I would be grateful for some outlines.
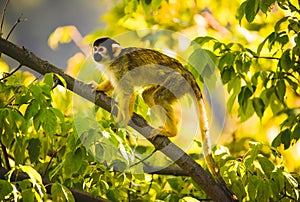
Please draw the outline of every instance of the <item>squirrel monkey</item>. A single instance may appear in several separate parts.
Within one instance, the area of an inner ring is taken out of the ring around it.
[[[104,73],[107,78],[106,81],[95,87],[95,91],[101,91],[110,96],[116,88],[116,100],[119,106],[116,122],[123,122],[126,126],[133,115],[134,104],[136,96],[135,87],[143,87],[142,97],[144,101],[150,108],[156,105],[162,106],[163,110],[158,110],[156,115],[165,120],[164,126],[152,130],[148,138],[151,139],[159,135],[163,135],[169,137],[173,137],[177,135],[178,131],[177,126],[178,120],[173,111],[173,104],[181,97],[186,94],[189,94],[196,99],[198,104],[199,122],[202,140],[203,152],[208,169],[223,189],[231,193],[219,173],[211,152],[211,147],[207,115],[202,94],[200,89],[194,77],[179,61],[160,52],[151,49],[137,48],[136,47],[122,48],[118,42],[110,38],[106,37],[97,39],[93,44],[93,57],[96,62],[104,66]]]
[[[127,48],[122,48],[119,43],[110,38],[98,38],[93,45],[93,57],[96,62],[104,65],[104,73],[108,80],[95,87],[95,90],[104,92],[109,95],[116,89],[116,100],[119,106],[116,122],[122,122],[126,125],[129,121],[133,113],[135,98],[135,87],[139,86],[143,87],[142,97],[145,102],[150,108],[156,105],[161,106],[165,111],[161,110],[157,115],[165,118],[165,123],[161,128],[152,130],[149,138],[153,138],[158,135],[163,135],[169,137],[177,136],[178,131],[177,126],[178,120],[174,113],[172,105],[181,97],[186,94],[190,94],[196,98],[198,103],[199,117],[199,121],[202,138],[203,151],[207,165],[211,173],[221,185],[227,189],[226,184],[218,173],[218,169],[212,157],[210,139],[208,128],[208,120],[201,91],[193,75],[177,60],[157,51],[149,49],[131,47]]]

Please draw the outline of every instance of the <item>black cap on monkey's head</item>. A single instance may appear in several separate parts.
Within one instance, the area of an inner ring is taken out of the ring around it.
[[[113,44],[120,45],[119,43],[112,39],[108,37],[102,37],[104,38],[100,38],[94,41],[93,46],[94,47],[104,46],[106,48],[109,55],[112,60],[114,58],[113,51]],[[98,53],[94,53],[94,57],[95,61],[100,62],[102,60],[102,56]]]

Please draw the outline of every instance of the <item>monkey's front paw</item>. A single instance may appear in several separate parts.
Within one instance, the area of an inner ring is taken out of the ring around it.
[[[99,85],[99,84],[94,81],[92,81],[87,84],[92,88],[92,92],[95,92],[99,90],[97,89]]]

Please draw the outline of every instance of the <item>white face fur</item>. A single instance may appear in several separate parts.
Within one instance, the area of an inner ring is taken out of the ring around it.
[[[116,57],[121,53],[122,47],[118,44],[112,44],[112,53],[109,53],[109,50],[104,46],[95,46],[93,49],[94,60],[98,63],[106,65],[106,64],[110,63],[112,58],[109,56],[112,55],[114,59]]]
[[[107,64],[110,60],[110,56],[109,56],[107,48],[103,46],[96,46],[93,48],[93,52],[94,60],[98,63],[103,64]]]

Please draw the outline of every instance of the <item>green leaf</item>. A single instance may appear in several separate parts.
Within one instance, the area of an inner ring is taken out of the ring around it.
[[[41,176],[35,169],[30,166],[24,165],[25,166],[21,165],[20,164],[20,169],[29,176],[30,179],[34,186],[37,183],[42,184],[42,180]]]
[[[63,170],[65,175],[68,176],[72,176],[72,174],[77,172],[80,168],[82,164],[82,154],[80,149],[79,148],[74,152],[70,152],[66,154],[65,159]]]
[[[293,140],[294,138],[297,142],[300,138],[300,124],[297,124],[294,129],[293,132],[293,136],[292,134]]]
[[[43,82],[51,88],[53,87],[54,82],[53,77],[53,73],[49,73],[45,74]]]
[[[273,171],[275,167],[271,161],[265,157],[261,156],[258,156],[258,162],[260,163],[261,167],[263,170],[265,174],[269,176]]]
[[[41,144],[40,140],[37,138],[33,138],[29,140],[28,146],[27,150],[28,148],[29,157],[31,162],[36,163],[38,162],[39,154],[40,154]]]
[[[259,118],[262,118],[263,114],[265,110],[265,105],[262,99],[260,98],[254,98],[252,101],[254,109],[256,113]]]
[[[239,93],[238,98],[238,102],[242,108],[243,107],[247,104],[248,99],[252,96],[252,93],[248,86],[243,86],[240,93]]]
[[[257,193],[257,184],[259,180],[260,182],[260,179],[256,176],[250,176],[248,185],[247,190],[248,190],[248,194],[249,196],[251,201],[255,201]]]
[[[51,135],[55,134],[57,125],[58,125],[57,120],[57,119],[54,113],[51,109],[46,109],[48,110],[45,110],[43,115],[44,115],[43,119],[45,120],[42,122],[42,126],[46,134],[51,136]]]
[[[274,26],[275,32],[281,31],[280,30],[280,25],[284,22],[286,22],[289,18],[289,16],[286,16],[280,19],[280,20],[276,22],[275,27]]]
[[[118,190],[114,189],[116,188],[113,188],[109,189],[106,193],[107,198],[112,201],[119,201],[119,197]]]
[[[14,150],[13,150],[15,158],[15,163],[18,164],[23,164],[25,160],[26,156],[26,155],[24,151],[25,150],[27,146],[27,142],[25,137],[23,136],[17,136],[15,140],[16,140],[15,144],[14,145]]]
[[[225,84],[229,82],[232,78],[236,76],[235,73],[234,68],[231,66],[227,67],[225,67],[221,73],[221,78],[223,83]]]
[[[232,53],[227,53],[225,54],[220,58],[218,68],[219,66],[220,71],[222,71],[224,66],[233,66],[235,58],[236,58],[236,55]]]
[[[208,68],[210,68],[210,64],[211,60],[207,53],[202,49],[198,48],[192,53],[188,59],[189,62],[193,67],[196,71],[197,74],[202,76],[204,78],[210,76],[208,75],[203,75],[208,72],[205,72]]]
[[[64,202],[66,201],[71,202],[75,202],[75,200],[73,195],[71,191],[63,185],[59,184],[61,183],[54,182],[56,183],[52,184],[51,188],[52,200],[56,202]]]
[[[273,186],[272,186],[274,190],[275,194],[276,192],[278,193],[284,188],[285,184],[285,178],[281,170],[276,170],[275,172],[271,173],[271,179],[274,180]]]
[[[285,83],[283,79],[282,79],[278,81],[276,86],[275,87],[277,98],[282,102],[284,101],[284,97],[286,93],[286,87]]]
[[[244,1],[240,6],[237,12],[236,18],[238,19],[239,23],[240,25],[241,23],[241,21],[243,17],[245,14],[245,9],[247,2],[248,1]]]
[[[260,201],[269,201],[270,196],[271,198],[272,192],[271,187],[269,181],[267,179],[263,179],[263,180],[258,181],[257,188],[258,191],[257,196],[257,200]]]
[[[272,146],[275,147],[279,147],[281,144],[281,138],[282,134],[280,133],[279,133],[272,142]]]
[[[41,101],[39,100],[43,100],[42,91],[42,90],[39,85],[34,83],[33,85],[32,83],[29,87],[30,90],[32,94],[35,99]]]
[[[38,111],[38,112],[33,118],[33,122],[35,130],[38,131],[41,125],[46,119],[45,113],[46,109],[42,108],[42,109]]]
[[[201,46],[205,44],[206,43],[207,43],[211,41],[215,41],[216,39],[212,37],[206,36],[202,37],[203,36],[200,37],[198,37],[192,41],[195,42]]]
[[[172,178],[168,178],[167,180],[171,187],[175,190],[180,190],[182,187],[183,182],[181,178],[175,177],[170,177]]]
[[[289,173],[285,172],[283,172],[283,174],[289,183],[292,187],[297,188],[298,187],[298,183],[296,179]]]
[[[257,55],[260,55],[262,49],[265,44],[268,40],[268,36],[267,38],[265,38],[263,42],[260,43],[257,49]]]
[[[291,134],[292,136],[290,129],[286,129],[286,130],[280,132],[281,134],[281,141],[283,145],[284,143],[284,149],[288,149],[290,147],[291,139]]]
[[[35,116],[38,112],[40,107],[38,101],[34,99],[33,99],[27,107],[26,111],[25,112],[25,117],[27,120]]]
[[[39,198],[41,198],[41,196],[35,195],[35,190],[32,188],[28,188],[30,189],[22,190],[22,197],[24,200],[25,201],[26,199],[26,202],[34,202],[35,200],[35,196]],[[41,200],[36,200],[39,201]]]
[[[266,14],[271,8],[269,7],[276,2],[274,1],[276,0],[260,0],[259,2],[259,6],[262,12]]]
[[[258,12],[258,8],[259,2],[258,0],[247,0],[247,2],[245,8],[245,15],[246,19],[250,24],[254,19],[255,17]]]
[[[293,65],[293,62],[290,55],[291,50],[290,49],[286,49],[288,50],[285,50],[281,57],[279,61],[280,66],[283,70],[287,71],[291,69],[292,69]]]
[[[1,201],[5,199],[5,197],[11,194],[13,190],[13,188],[9,182],[4,180],[1,180],[0,178],[0,199]]]
[[[258,156],[262,148],[262,143],[256,142],[250,142],[249,144],[251,148],[250,152],[251,156],[251,158],[255,160]]]
[[[111,167],[113,167],[113,169],[119,171],[119,172],[123,172],[127,167],[127,164],[124,162],[118,159],[114,159],[116,160],[113,160],[110,166]]]

